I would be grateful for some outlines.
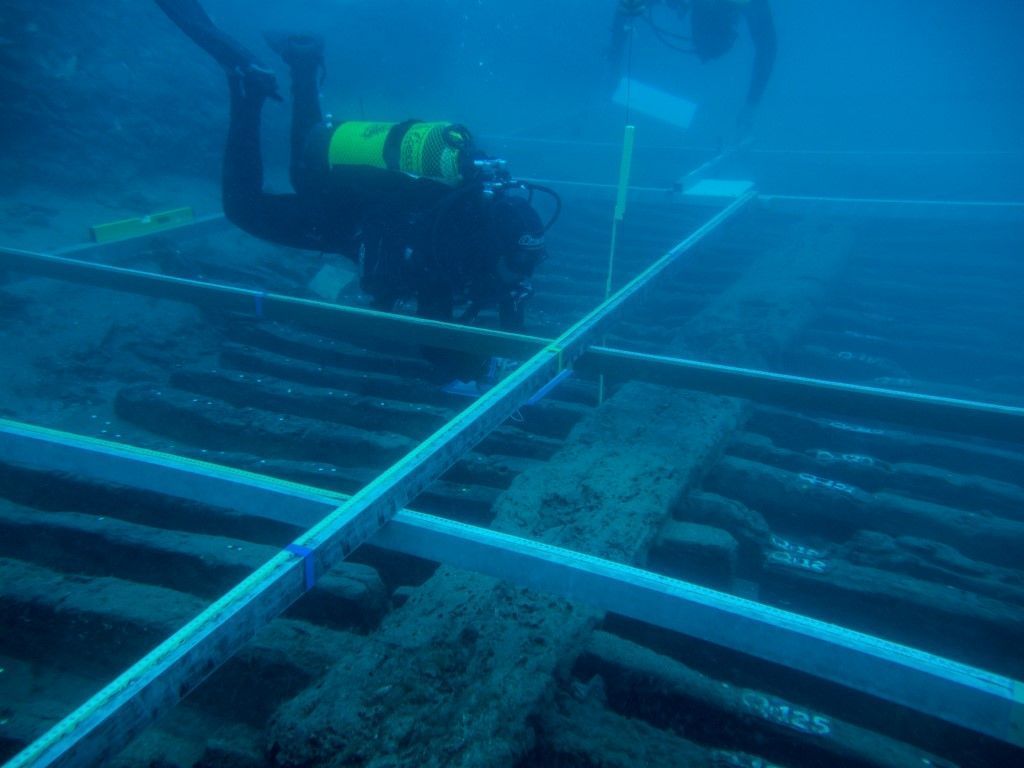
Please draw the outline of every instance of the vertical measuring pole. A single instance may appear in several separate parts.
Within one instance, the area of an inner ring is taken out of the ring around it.
[[[611,295],[614,264],[618,238],[618,227],[624,218],[628,192],[635,133],[635,126],[626,124],[625,128],[616,200],[613,216],[611,238],[606,283],[605,300]],[[604,375],[599,376],[599,387],[598,402],[602,404],[604,397]]]

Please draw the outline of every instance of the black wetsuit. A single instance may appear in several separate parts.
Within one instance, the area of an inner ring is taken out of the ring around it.
[[[223,203],[226,216],[240,228],[262,239],[290,247],[342,254],[359,263],[362,287],[373,296],[377,308],[390,309],[398,298],[416,297],[418,315],[438,319],[451,320],[456,297],[484,303],[503,299],[486,266],[484,219],[475,195],[461,195],[450,186],[427,178],[416,178],[372,167],[327,165],[328,126],[324,124],[319,105],[316,67],[292,67],[291,181],[295,194],[272,194],[264,191],[260,139],[260,112],[264,97],[247,93],[238,77],[231,78],[231,118],[223,168]],[[515,313],[502,312],[511,320]]]
[[[665,40],[670,44],[682,43],[703,61],[715,59],[727,53],[735,42],[738,26],[742,17],[748,28],[756,51],[746,101],[749,106],[754,106],[760,102],[774,67],[777,45],[775,26],[768,0],[751,0],[743,5],[723,0],[660,0],[668,7],[676,10],[681,17],[690,16],[691,36],[685,40],[675,35]],[[612,28],[612,41],[609,54],[616,76],[621,74],[622,61],[630,26],[637,17],[625,12],[619,5],[614,16]],[[659,0],[650,0],[646,12],[650,13],[650,7],[657,4]],[[655,26],[655,31],[661,38],[667,34]]]
[[[305,56],[288,61],[292,74],[291,177],[294,194],[273,194],[264,191],[261,146],[261,110],[266,99],[277,95],[273,75],[260,67],[254,54],[214,25],[197,0],[156,0],[157,4],[182,31],[218,61],[228,74],[231,102],[230,123],[223,165],[222,192],[225,215],[237,226],[260,239],[295,248],[343,254],[359,264],[362,284],[379,309],[390,309],[399,298],[415,298],[419,316],[443,320],[451,320],[456,301],[467,300],[472,314],[487,304],[498,304],[502,326],[513,331],[522,326],[522,306],[515,286],[502,285],[494,270],[485,204],[480,194],[466,194],[438,181],[365,166],[328,166],[327,144],[331,128],[323,123],[318,92],[319,57]]]

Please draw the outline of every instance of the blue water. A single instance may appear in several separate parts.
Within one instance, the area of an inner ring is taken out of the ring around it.
[[[513,175],[556,185],[564,202],[528,307],[524,332],[553,339],[602,301],[625,124],[636,126],[631,183],[641,189],[618,228],[612,289],[623,286],[724,206],[683,196],[698,167],[710,178],[752,182],[763,198],[658,279],[601,337],[610,347],[839,382],[1014,408],[1003,426],[878,417],[837,400],[841,416],[795,397],[744,403],[639,387],[611,371],[601,384],[583,368],[535,407],[525,407],[413,501],[417,511],[595,553],[1021,680],[1024,636],[1024,454],[1020,407],[1024,407],[1024,47],[1024,3],[941,0],[769,0],[779,46],[764,97],[741,122],[756,49],[743,23],[728,54],[704,63],[663,43],[690,35],[689,20],[664,3],[636,21],[615,78],[608,63],[614,0],[306,0],[205,0],[208,13],[277,76],[285,101],[264,106],[262,145],[269,191],[288,193],[288,71],[262,38],[264,30],[319,33],[327,43],[321,104],[337,120],[446,120],[468,125],[483,150],[506,159]],[[1008,734],[952,725],[845,686],[845,668],[813,677],[726,647],[616,616],[601,618],[419,559],[366,547],[115,763],[186,766],[511,765],[905,766],[932,755],[966,766],[1024,764]],[[441,390],[437,367],[418,341],[373,342],[322,322],[315,327],[269,322],[270,299],[204,307],[26,276],[5,256],[0,268],[0,417],[265,474],[335,493],[354,493],[474,401]],[[185,206],[216,215],[228,108],[224,74],[148,1],[7,0],[0,9],[0,247],[44,251],[87,243],[91,226]],[[131,469],[116,482],[42,469],[0,462],[0,760],[12,755],[301,533],[301,526],[136,490]],[[227,224],[193,238],[188,230],[72,256],[105,264],[332,303],[374,306],[344,256],[265,243]],[[611,99],[620,76],[696,106],[688,129]],[[497,328],[499,314],[487,307],[476,324]],[[944,712],[940,697],[920,704],[931,715]],[[416,302],[407,295],[394,308],[410,315]]]

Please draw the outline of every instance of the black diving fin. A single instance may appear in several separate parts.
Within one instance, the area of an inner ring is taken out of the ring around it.
[[[156,4],[173,23],[188,37],[218,62],[228,75],[241,77],[248,92],[257,92],[281,101],[274,73],[261,65],[257,57],[246,47],[216,26],[197,0],[155,0]]]

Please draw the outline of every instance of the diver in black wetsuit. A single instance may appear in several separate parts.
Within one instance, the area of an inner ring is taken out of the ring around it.
[[[747,132],[752,124],[754,112],[761,99],[773,70],[777,46],[775,26],[768,0],[619,0],[613,21],[609,58],[615,75],[621,75],[622,63],[626,43],[632,24],[641,19],[648,21],[657,37],[672,48],[696,55],[702,63],[721,57],[731,50],[736,40],[741,19],[747,24],[755,50],[755,56],[745,104],[738,121],[742,132]],[[667,31],[658,25],[652,14],[652,8],[660,3],[675,11],[680,18],[690,17],[690,36],[686,37]]]
[[[522,328],[524,303],[533,291],[529,282],[535,268],[546,256],[544,236],[561,207],[556,195],[545,188],[512,181],[502,163],[474,150],[469,132],[460,125],[415,121],[393,124],[357,122],[325,123],[320,109],[318,80],[323,70],[323,40],[310,36],[267,37],[290,69],[293,93],[290,177],[295,194],[264,193],[259,121],[266,98],[280,99],[274,74],[260,65],[255,55],[216,27],[196,0],[156,0],[157,4],[180,29],[221,64],[228,76],[231,110],[223,167],[222,196],[226,218],[254,236],[290,247],[343,254],[359,263],[361,284],[378,309],[391,310],[399,299],[415,298],[420,317],[451,321],[457,302],[467,305],[458,322],[472,322],[484,307],[497,305],[502,327],[513,331]],[[425,350],[449,374],[471,380],[482,361],[453,353]],[[552,194],[557,206],[553,218],[544,224],[530,203],[535,190]]]

